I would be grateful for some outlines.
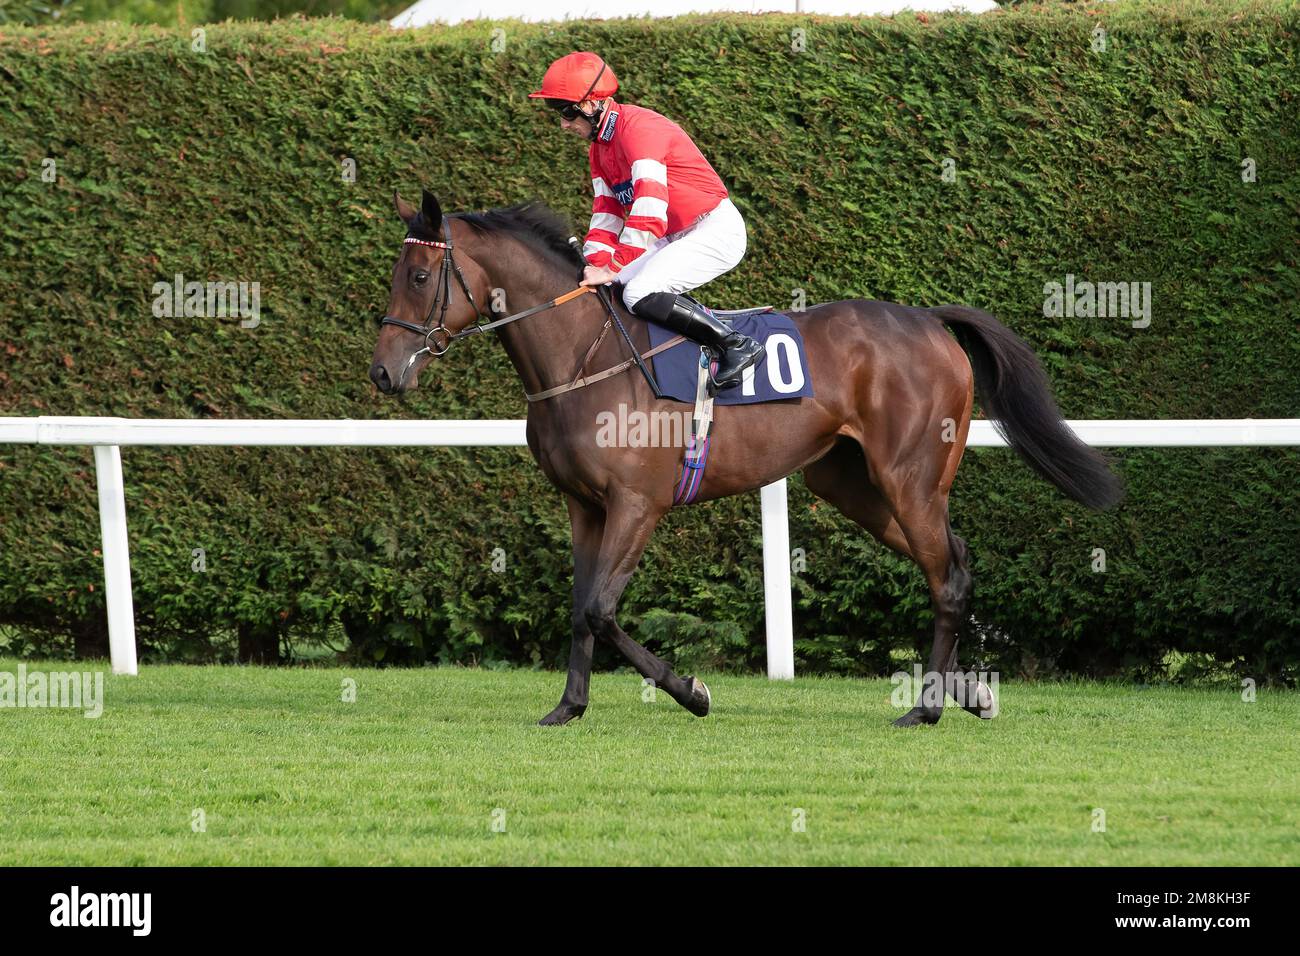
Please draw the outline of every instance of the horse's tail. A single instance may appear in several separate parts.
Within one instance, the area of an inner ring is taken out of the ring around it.
[[[1109,460],[1079,439],[1062,421],[1062,416],[1052,396],[1046,374],[1031,348],[990,314],[971,307],[951,305],[928,309],[950,327],[970,357],[976,386],[987,416],[1013,449],[1042,477],[1076,501],[1099,511],[1112,506],[1124,497],[1121,479],[1111,470]]]

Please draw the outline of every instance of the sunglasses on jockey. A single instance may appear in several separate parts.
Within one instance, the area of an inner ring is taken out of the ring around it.
[[[574,121],[580,118],[593,122],[595,117],[582,111],[579,104],[585,102],[595,88],[606,69],[606,64],[602,61],[601,68],[583,96],[576,103],[566,100],[550,98],[546,99],[547,105],[559,111],[560,115],[567,121]]]

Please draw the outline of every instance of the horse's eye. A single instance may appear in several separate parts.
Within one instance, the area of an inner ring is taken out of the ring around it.
[[[429,273],[425,272],[418,272],[414,274],[413,278],[415,285],[420,286],[424,285],[427,281],[429,277]]]

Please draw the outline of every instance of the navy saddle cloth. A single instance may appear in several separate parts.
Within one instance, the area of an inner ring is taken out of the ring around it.
[[[759,363],[744,372],[742,384],[716,392],[715,403],[723,405],[746,404],[814,396],[802,338],[793,320],[787,315],[765,308],[732,311],[709,310],[716,316],[764,345],[767,353]],[[690,403],[695,402],[700,361],[700,345],[688,339],[650,359],[661,392],[667,397]],[[678,334],[649,321],[650,347],[654,348]]]

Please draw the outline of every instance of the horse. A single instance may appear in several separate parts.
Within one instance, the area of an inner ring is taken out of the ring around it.
[[[1030,346],[986,312],[960,304],[922,308],[871,299],[822,302],[791,314],[803,338],[816,397],[717,407],[710,437],[714,451],[695,500],[701,502],[747,492],[801,471],[808,488],[892,550],[914,562],[927,579],[934,619],[933,641],[917,704],[893,723],[903,728],[939,722],[947,695],[977,717],[995,714],[991,692],[958,666],[957,649],[972,590],[968,547],[949,524],[948,497],[966,445],[976,388],[985,412],[1021,459],[1066,496],[1094,510],[1107,509],[1123,498],[1123,485],[1105,457],[1079,439],[1062,420],[1042,367]],[[616,618],[620,598],[656,526],[671,507],[683,450],[671,447],[608,447],[598,439],[597,416],[616,408],[690,410],[688,404],[658,398],[630,350],[648,351],[647,323],[615,300],[578,285],[584,261],[561,218],[537,200],[497,209],[444,215],[438,199],[425,189],[418,211],[394,192],[396,212],[407,228],[369,370],[370,380],[386,395],[415,389],[421,371],[463,337],[494,329],[529,398],[526,446],[548,480],[565,495],[573,545],[572,638],[564,694],[540,724],[563,725],[586,713],[594,640],[609,642],[643,675],[695,716],[707,716],[712,703],[709,688],[695,676],[678,676],[668,664],[624,632]],[[499,313],[502,303],[525,308],[502,319],[483,313],[487,302]]]

